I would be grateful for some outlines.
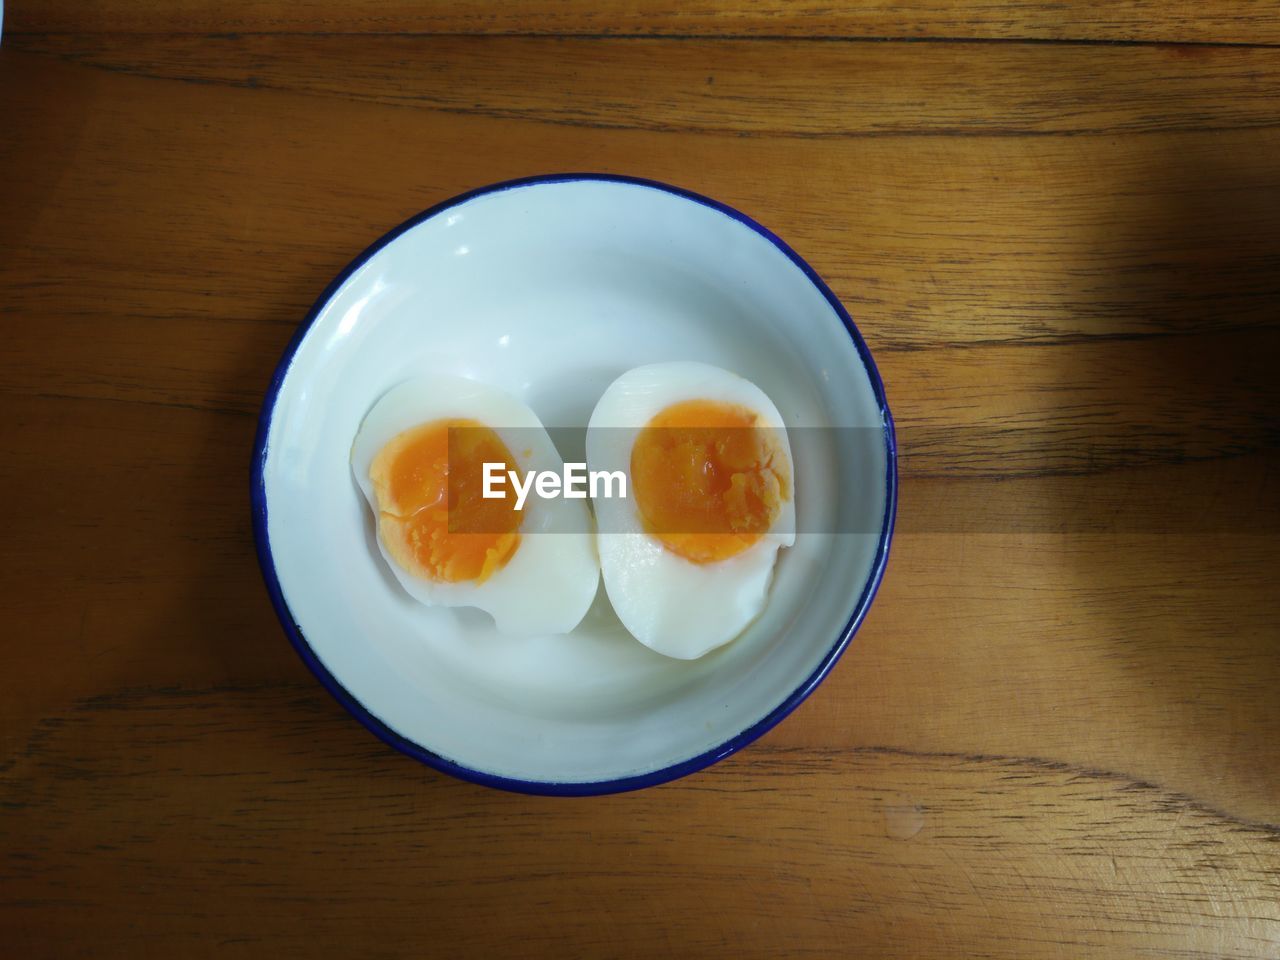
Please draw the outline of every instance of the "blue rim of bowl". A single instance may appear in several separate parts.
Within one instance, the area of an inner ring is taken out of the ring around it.
[[[328,284],[285,349],[266,392],[257,427],[251,469],[252,522],[260,567],[275,611],[294,649],[328,692],[374,735],[394,748],[436,770],[476,784],[518,793],[557,796],[590,796],[632,791],[679,779],[722,760],[758,739],[796,709],[818,686],[846,650],[869,609],[883,579],[895,522],[898,483],[896,434],[881,378],[870,352],[848,312],[814,269],[777,235],[748,216],[723,203],[685,189],[649,179],[614,174],[562,173],[513,179],[477,188],[436,204],[389,231],[364,250]],[[277,399],[292,360],[320,313],[354,272],[402,234],[443,212],[481,196],[531,186],[581,181],[616,183],[658,190],[719,211],[768,240],[807,276],[843,323],[856,347],[870,381],[882,416],[886,448],[886,495],[885,510],[874,562],[851,616],[815,670],[766,716],[721,744],[698,755],[651,772],[600,781],[542,781],[513,778],[474,769],[448,759],[399,734],[374,715],[331,674],[308,643],[287,604],[275,569],[269,540],[265,482],[268,437]]]

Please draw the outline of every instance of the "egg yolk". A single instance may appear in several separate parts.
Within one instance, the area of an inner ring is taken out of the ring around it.
[[[665,408],[640,431],[632,449],[631,466],[633,493],[645,530],[672,552],[699,565],[725,560],[749,548],[769,530],[791,492],[790,465],[774,431],[760,426],[757,414],[745,408],[711,400],[689,400]]]
[[[426,423],[402,432],[387,443],[372,461],[369,474],[379,506],[379,530],[382,542],[394,561],[412,574],[431,581],[482,583],[511,559],[520,545],[520,514],[514,510],[515,496],[510,484],[502,484],[503,498],[483,498],[483,463],[504,463],[506,471],[516,469],[510,451],[492,429],[473,420],[449,419]]]

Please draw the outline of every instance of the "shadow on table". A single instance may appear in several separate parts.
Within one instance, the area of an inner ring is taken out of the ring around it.
[[[1088,407],[1071,413],[1090,425],[1080,460],[1085,487],[1075,486],[1073,500],[1046,503],[1051,523],[1066,532],[1090,531],[1074,540],[1073,585],[1079,596],[1079,617],[1060,628],[1097,641],[1134,701],[1099,704],[1096,723],[1113,731],[1119,756],[1139,749],[1171,758],[1193,783],[1213,784],[1206,797],[1280,822],[1275,786],[1280,761],[1280,594],[1273,581],[1280,558],[1280,308],[1280,159],[1273,154],[1228,153],[1202,138],[1192,152],[1171,155],[1154,152],[1119,197],[1112,220],[1095,225],[1097,309],[1107,311],[1096,333],[1120,335],[1095,350],[1063,349],[1062,382],[1094,384]]]

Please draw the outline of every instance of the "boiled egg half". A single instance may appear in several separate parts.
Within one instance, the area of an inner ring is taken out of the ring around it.
[[[458,376],[434,375],[407,380],[383,395],[367,413],[354,439],[350,459],[353,475],[375,517],[378,548],[395,577],[411,597],[429,606],[479,608],[491,615],[500,633],[527,636],[568,633],[582,620],[598,590],[599,568],[589,512],[585,500],[528,497],[518,510],[514,484],[506,480],[486,486],[486,464],[500,465],[493,475],[563,470],[562,459],[538,417],[525,405],[501,390]]]
[[[609,385],[590,418],[586,445],[589,470],[626,473],[625,496],[594,497],[598,548],[607,595],[622,624],[641,642],[661,654],[680,659],[696,659],[736,638],[765,608],[778,551],[795,543],[792,456],[782,417],[771,399],[753,383],[728,371],[695,361],[638,366]]]

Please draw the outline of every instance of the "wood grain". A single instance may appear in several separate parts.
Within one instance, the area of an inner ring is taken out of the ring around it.
[[[666,32],[776,33],[853,31],[859,17],[911,19],[913,7],[704,6],[691,11],[567,5],[528,27],[532,5],[416,8],[237,3],[75,7],[56,2],[10,10],[0,63],[0,293],[6,349],[0,362],[5,646],[0,685],[0,940],[17,957],[413,955],[444,944],[456,956],[597,956],[1260,957],[1280,956],[1280,639],[1276,298],[1280,295],[1280,51],[1261,48],[289,35],[311,30],[440,29],[535,32]],[[257,405],[280,351],[328,278],[389,226],[466,187],[531,172],[582,168],[647,175],[717,196],[764,220],[812,262],[853,310],[883,370],[902,439],[900,527],[881,596],[848,655],[806,704],[755,747],[695,777],[640,794],[569,803],[499,794],[440,778],[381,747],[324,694],[284,642],[257,577],[244,494]],[[1101,36],[1141,13],[1143,36],[1266,39],[1271,11],[1256,6],[1121,5],[1056,10],[1060,29]],[[937,5],[918,29],[1024,35],[1050,8]],[[281,35],[198,36],[252,27]]]
[[[506,796],[432,776],[370,744],[311,684],[119,694],[87,701],[55,725],[46,726],[21,762],[20,801],[9,801],[6,818],[41,845],[10,868],[23,880],[24,910],[42,910],[72,938],[133,942],[144,924],[153,941],[192,944],[195,955],[249,957],[327,952],[393,956],[441,943],[469,955],[501,942],[526,955],[648,956],[657,947],[711,957],[773,957],[784,943],[789,955],[828,956],[838,947],[884,958],[945,954],[966,943],[987,957],[1126,955],[1136,942],[1154,956],[1266,957],[1280,927],[1274,871],[1276,829],[1237,821],[1182,797],[1115,775],[1034,760],[857,749],[763,747],[728,762],[720,779],[701,777],[642,793],[580,803]],[[40,936],[22,932],[8,942],[30,957],[58,956]],[[147,814],[139,818],[139,784],[146,784]],[[120,742],[138,745],[128,756],[112,747]]]
[[[806,37],[937,38],[1273,43],[1280,39],[1280,12],[1266,0],[1220,0],[1208,5],[1189,0],[1073,0],[1069,3],[1041,0],[1013,3],[978,2],[974,0],[912,0],[890,3],[879,0],[759,0],[751,3],[711,0],[693,5],[672,0],[571,0],[554,4],[529,0],[477,0],[455,4],[442,0],[360,0],[341,4],[328,0],[300,0],[285,5],[269,0],[98,0],[90,6],[76,0],[47,0],[39,4],[15,5],[8,28],[17,32],[63,31],[192,33],[253,32],[322,32],[490,34],[631,34],[665,36],[726,35]]]
[[[994,45],[973,43],[801,43],[777,40],[754,41],[489,37],[231,35],[227,36],[123,36],[55,33],[12,36],[13,48],[142,76],[290,91],[482,117],[536,121],[578,127],[731,134],[751,137],[993,136],[1224,130],[1276,126],[1275,91],[1280,81],[1280,48],[1252,47]],[[653,70],[654,52],[661,52],[662,70]],[[761,96],[761,79],[769,76],[767,96]]]

